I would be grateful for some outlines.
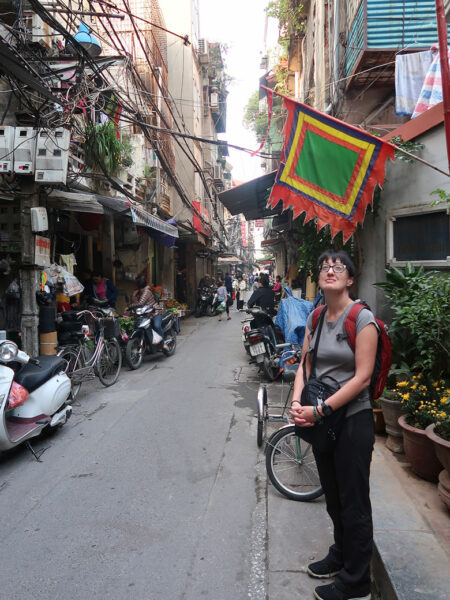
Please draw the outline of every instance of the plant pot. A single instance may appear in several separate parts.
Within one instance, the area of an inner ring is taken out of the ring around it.
[[[407,458],[413,471],[420,477],[429,481],[437,482],[439,473],[443,468],[436,456],[433,443],[428,437],[426,431],[410,426],[407,422],[404,414],[399,418],[398,422],[403,431],[404,449]]]
[[[385,423],[383,413],[381,408],[373,408],[374,419],[375,423],[375,433],[380,434],[386,433],[385,432]]]
[[[396,453],[403,453],[403,434],[401,429],[398,424],[398,419],[401,415],[401,404],[399,401],[381,397],[380,400],[381,407],[385,423],[385,429],[388,436],[386,440],[386,447]]]
[[[426,434],[428,438],[432,441],[436,455],[445,470],[450,474],[450,442],[442,438],[435,433],[435,428],[436,424],[430,424],[426,429]]]
[[[447,470],[443,469],[439,475],[438,493],[442,500],[450,511],[450,476]]]

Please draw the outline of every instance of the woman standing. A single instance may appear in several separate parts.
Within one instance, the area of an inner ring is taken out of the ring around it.
[[[316,409],[317,418],[324,421],[336,409],[346,406],[346,418],[333,450],[323,453],[314,450],[321,483],[325,494],[327,510],[332,520],[334,528],[334,541],[325,558],[309,565],[307,572],[311,577],[320,578],[336,577],[334,583],[318,586],[313,593],[318,600],[370,600],[370,562],[372,553],[373,533],[369,486],[370,465],[374,441],[374,425],[369,388],[376,357],[378,333],[373,315],[368,309],[360,311],[356,323],[356,344],[354,353],[343,335],[345,319],[353,303],[349,295],[349,290],[354,281],[355,267],[346,252],[327,251],[320,256],[318,262],[320,288],[324,295],[327,308],[318,346],[316,362],[316,374],[317,378],[332,377],[342,386]],[[295,381],[291,411],[294,422],[300,426],[313,426],[317,422],[312,406],[301,406],[300,400],[304,384],[302,364],[299,368]],[[311,334],[312,319],[311,314],[307,323],[303,353],[308,378],[315,339]]]

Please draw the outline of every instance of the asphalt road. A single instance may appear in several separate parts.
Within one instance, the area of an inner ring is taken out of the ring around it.
[[[123,371],[117,384],[106,390],[96,381],[85,384],[74,407],[73,419],[53,435],[33,443],[36,450],[45,449],[40,464],[22,447],[0,456],[0,517],[1,521],[0,598],[9,600],[92,599],[198,600],[202,598],[218,600],[263,600],[266,596],[266,510],[263,465],[256,443],[256,424],[253,416],[258,378],[248,364],[240,339],[240,317],[235,311],[231,322],[208,318],[183,320],[176,355],[146,361],[138,372]]]

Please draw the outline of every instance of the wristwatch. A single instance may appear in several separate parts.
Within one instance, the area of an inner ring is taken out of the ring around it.
[[[330,416],[333,412],[333,408],[325,403],[324,401],[321,405],[322,413],[324,417],[326,417]]]

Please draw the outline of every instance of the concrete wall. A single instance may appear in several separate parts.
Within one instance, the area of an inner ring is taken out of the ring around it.
[[[437,196],[429,196],[434,189],[440,188],[450,192],[450,183],[447,177],[418,162],[405,163],[397,159],[394,164],[388,161],[387,170],[387,180],[381,195],[381,200],[375,208],[376,213],[367,213],[360,239],[363,256],[363,271],[358,283],[358,295],[367,301],[372,308],[381,318],[388,317],[389,313],[387,308],[383,306],[384,294],[372,285],[376,282],[385,280],[384,271],[387,264],[387,246],[386,223],[395,212],[403,209],[414,214],[420,207],[429,212],[433,210],[430,205]],[[444,131],[445,126],[441,125],[415,139],[425,145],[419,156],[445,171],[447,167],[447,156]]]

